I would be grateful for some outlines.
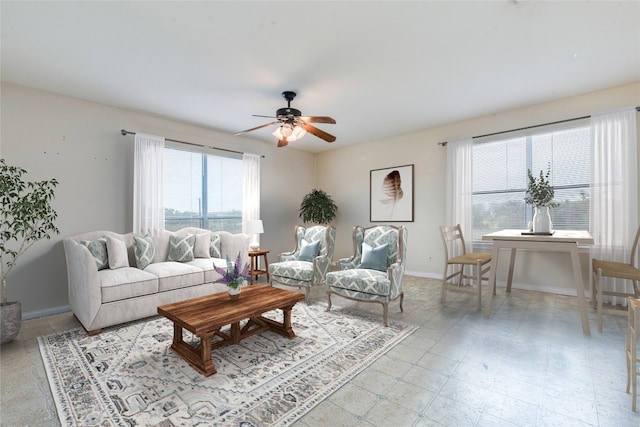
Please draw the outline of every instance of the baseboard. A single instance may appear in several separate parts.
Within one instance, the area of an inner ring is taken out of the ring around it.
[[[574,288],[558,287],[540,285],[536,285],[517,283],[513,282],[512,285],[512,289],[542,292],[561,295],[576,296],[577,292]],[[434,279],[441,281],[443,276],[440,274],[405,270],[405,274],[411,276]],[[506,281],[497,281],[496,288],[506,288]],[[586,284],[585,286],[585,297],[590,298],[591,294],[590,290]]]
[[[71,311],[70,306],[66,305],[67,306],[61,306],[48,308],[40,310],[31,311],[22,313],[22,320],[29,320],[49,316],[63,313]]]
[[[442,275],[440,274],[433,273],[429,273],[418,271],[413,271],[405,270],[405,275],[413,276],[418,277],[429,278],[438,280],[442,280]]]

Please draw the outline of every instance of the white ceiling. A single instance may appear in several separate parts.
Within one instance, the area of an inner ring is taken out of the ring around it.
[[[640,80],[640,1],[612,2],[455,1],[447,2],[358,1],[338,2],[296,1],[104,2],[16,2],[3,0],[0,4],[1,24],[1,76],[4,81],[119,107],[173,118],[232,134],[270,121],[251,114],[272,115],[287,104],[280,92],[291,89],[299,93],[292,105],[306,115],[330,115],[338,123],[317,125],[338,138],[332,145],[310,135],[289,145],[314,152],[382,138]],[[246,135],[275,144],[271,127]]]

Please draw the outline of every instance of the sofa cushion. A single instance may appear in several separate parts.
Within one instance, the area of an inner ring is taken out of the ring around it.
[[[214,266],[221,268],[226,268],[227,264],[226,260],[221,258],[196,258],[192,261],[187,263],[188,265],[192,265],[202,269],[204,273],[204,283],[215,282],[219,277],[220,279],[220,274],[215,271]]]
[[[332,288],[340,288],[375,295],[389,295],[391,285],[386,273],[372,269],[348,269],[327,273],[326,280],[327,285]]]
[[[282,261],[284,262],[273,263],[269,265],[270,275],[278,277],[279,280],[286,278],[292,279],[293,281],[310,282],[313,276],[313,263],[306,261]]]
[[[195,237],[194,233],[189,235],[183,236],[171,235],[169,241],[169,252],[168,261],[187,262],[194,260],[193,250],[195,242]]]
[[[98,273],[100,280],[102,303],[117,301],[130,298],[133,298],[158,292],[158,278],[154,275],[139,269],[132,267],[122,267],[124,268],[102,270]]]
[[[107,268],[109,268],[107,248],[106,238],[103,237],[96,240],[83,240],[79,242],[88,249],[94,258],[96,262],[97,269],[100,270]]]
[[[109,269],[114,269],[126,267],[129,267],[128,258],[127,248],[125,242],[117,238],[111,236],[107,236],[106,239],[107,249],[109,264]]]
[[[161,292],[174,289],[196,285],[204,283],[204,270],[199,267],[185,263],[171,261],[150,264],[144,271],[151,273],[158,277],[158,291]]]
[[[210,250],[211,242],[211,233],[201,233],[195,235],[194,254],[194,258],[211,258]]]
[[[137,268],[144,269],[153,262],[155,254],[155,249],[153,241],[150,236],[134,236],[134,242],[135,246],[134,250]]]
[[[213,258],[222,258],[221,251],[221,235],[217,233],[212,233],[210,239],[210,256]]]

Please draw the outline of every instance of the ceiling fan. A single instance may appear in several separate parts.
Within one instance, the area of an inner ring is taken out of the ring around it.
[[[302,116],[301,111],[290,107],[291,101],[295,98],[296,93],[292,91],[283,91],[282,95],[288,103],[287,107],[278,109],[275,116],[253,115],[255,117],[260,117],[278,119],[272,122],[236,133],[235,136],[276,124],[280,125],[273,134],[278,138],[278,147],[284,147],[290,142],[299,139],[308,132],[330,143],[336,140],[336,137],[308,123],[324,123],[335,124],[336,122],[333,118],[326,116]]]

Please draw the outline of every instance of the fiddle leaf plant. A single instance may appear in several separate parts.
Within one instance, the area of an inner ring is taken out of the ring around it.
[[[54,195],[54,190],[58,183],[56,179],[37,181],[25,181],[24,176],[27,172],[24,168],[7,165],[5,159],[0,159],[0,262],[2,305],[7,305],[7,291],[6,284],[8,275],[16,265],[17,260],[37,241],[44,238],[50,239],[52,234],[60,234],[54,223],[58,215],[51,205]]]
[[[299,216],[304,223],[314,223],[324,225],[331,223],[335,218],[337,214],[338,208],[332,198],[325,192],[321,190],[313,189],[311,192],[304,196],[299,209]]]
[[[527,196],[524,199],[526,203],[534,206],[535,207],[556,207],[559,205],[554,200],[554,189],[549,180],[551,171],[550,166],[549,166],[546,173],[541,169],[538,178],[534,177],[530,169],[527,170],[529,181],[527,192]]]

